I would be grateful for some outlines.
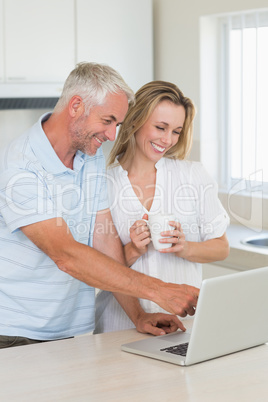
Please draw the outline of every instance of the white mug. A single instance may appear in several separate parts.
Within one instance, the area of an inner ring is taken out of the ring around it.
[[[147,222],[150,229],[151,237],[153,244],[154,248],[157,250],[169,248],[172,246],[172,243],[161,243],[160,244],[159,239],[163,239],[168,237],[164,237],[159,233],[170,230],[174,230],[174,227],[169,225],[169,221],[173,221],[175,220],[175,216],[171,214],[148,214],[149,217]]]

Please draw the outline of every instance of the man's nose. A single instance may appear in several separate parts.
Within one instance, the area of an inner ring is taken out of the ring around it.
[[[116,137],[117,128],[116,124],[114,124],[110,126],[105,132],[105,134],[108,140],[110,141],[114,141]]]

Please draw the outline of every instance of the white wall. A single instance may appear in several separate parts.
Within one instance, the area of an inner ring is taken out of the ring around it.
[[[39,118],[43,114],[49,111],[45,109],[35,109],[27,110],[20,109],[18,110],[0,110],[0,147],[6,146],[7,144],[33,125]]]

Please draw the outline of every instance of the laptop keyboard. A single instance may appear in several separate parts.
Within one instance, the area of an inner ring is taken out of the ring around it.
[[[164,351],[168,353],[176,354],[177,355],[186,356],[187,351],[188,347],[188,343],[184,343],[182,344],[176,345],[169,347],[161,349],[160,350],[160,351]]]

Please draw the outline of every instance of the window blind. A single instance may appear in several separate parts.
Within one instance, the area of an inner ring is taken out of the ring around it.
[[[223,58],[224,81],[223,85],[225,120],[224,129],[226,137],[226,179],[230,182],[246,179],[252,182],[268,182],[268,62],[268,10],[259,10],[255,12],[248,12],[228,15],[222,19],[222,32],[224,44],[222,48],[224,53]]]

